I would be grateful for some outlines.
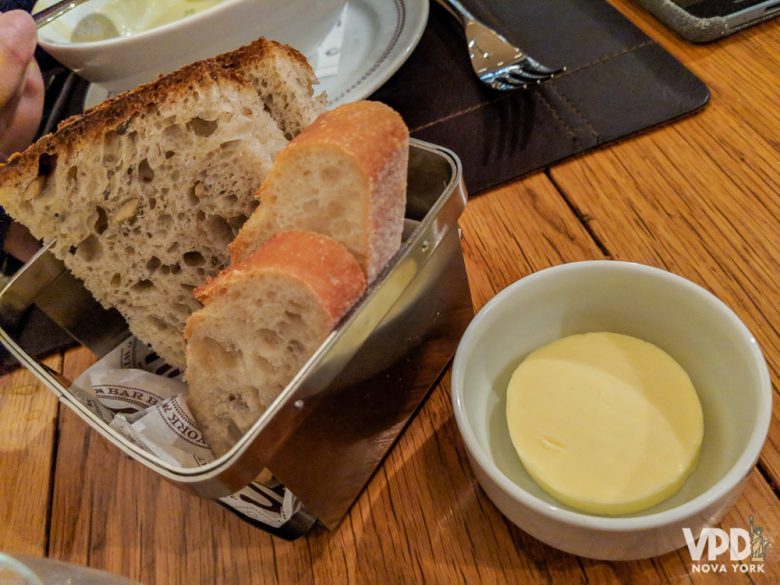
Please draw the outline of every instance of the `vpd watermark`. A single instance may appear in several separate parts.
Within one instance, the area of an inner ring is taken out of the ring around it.
[[[749,530],[738,528],[731,528],[728,532],[719,528],[704,528],[696,540],[689,528],[682,528],[693,563],[691,567],[693,573],[723,573],[728,572],[751,573],[764,573],[764,566],[767,550],[770,544],[769,539],[763,534],[763,528],[754,524],[753,516],[749,516]],[[723,562],[721,556],[728,552],[729,562]]]

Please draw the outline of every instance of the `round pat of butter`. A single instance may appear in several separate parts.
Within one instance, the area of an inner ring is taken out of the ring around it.
[[[703,420],[700,402],[688,375],[674,359],[654,345],[633,337],[612,333],[600,332],[569,336],[542,347],[531,353],[514,372],[507,390],[507,419],[512,442],[527,472],[546,492],[570,507],[593,514],[612,515],[628,514],[648,508],[669,497],[680,488],[695,467],[703,437]]]

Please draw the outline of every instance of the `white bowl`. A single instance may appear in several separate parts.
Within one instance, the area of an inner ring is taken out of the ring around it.
[[[463,336],[455,357],[452,375],[452,397],[456,420],[478,481],[499,510],[521,529],[551,546],[580,556],[608,560],[638,559],[663,554],[685,545],[683,527],[694,532],[717,522],[735,499],[758,457],[768,431],[772,407],[772,392],[767,367],[754,337],[732,311],[708,291],[676,275],[647,266],[613,261],[595,261],[567,264],[537,272],[505,288],[478,313]],[[609,331],[631,335],[653,343],[671,355],[689,374],[698,392],[704,415],[704,436],[699,464],[682,488],[669,499],[645,511],[621,517],[607,517],[584,514],[563,505],[544,492],[526,472],[510,441],[505,415],[506,387],[515,368],[530,351],[566,335],[596,331]]]
[[[70,33],[83,16],[98,10],[110,0],[93,0],[61,17],[39,31],[39,45],[62,63],[83,77],[114,92],[129,89],[186,64],[237,48],[262,36],[291,45],[307,56],[312,56],[340,15],[346,0],[226,0],[206,10],[162,26],[134,34],[100,41],[75,43],[70,41]],[[36,11],[51,4],[53,0],[44,0],[36,4]]]

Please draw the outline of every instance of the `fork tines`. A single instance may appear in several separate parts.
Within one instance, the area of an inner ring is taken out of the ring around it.
[[[566,68],[553,69],[543,65],[529,56],[526,56],[517,62],[505,66],[490,73],[484,73],[481,77],[483,81],[495,89],[502,90],[525,88],[530,84],[539,84],[565,72]]]

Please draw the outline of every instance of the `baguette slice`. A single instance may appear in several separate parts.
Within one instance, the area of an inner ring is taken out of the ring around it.
[[[362,270],[352,255],[339,242],[312,232],[291,231],[276,234],[259,250],[243,262],[232,265],[195,292],[205,307],[189,316],[185,330],[187,359],[188,404],[214,454],[221,457],[253,425],[364,292],[366,284]]]
[[[378,102],[363,101],[345,105],[321,115],[279,154],[269,175],[258,190],[260,206],[243,227],[230,247],[232,261],[239,261],[249,256],[275,233],[291,229],[310,230],[330,236],[343,244],[358,259],[370,283],[400,247],[405,212],[408,151],[408,130],[400,116],[392,109]]]
[[[191,295],[194,289],[228,263],[227,245],[256,206],[255,191],[269,171],[276,153],[324,108],[322,99],[313,96],[314,75],[303,56],[289,47],[261,39],[237,51],[191,65],[113,99],[80,116],[64,121],[54,134],[46,136],[0,169],[0,204],[38,238],[58,241],[53,251],[105,307],[116,307],[125,317],[133,333],[151,346],[170,363],[183,368],[185,357],[182,334],[187,317],[200,306]]]

